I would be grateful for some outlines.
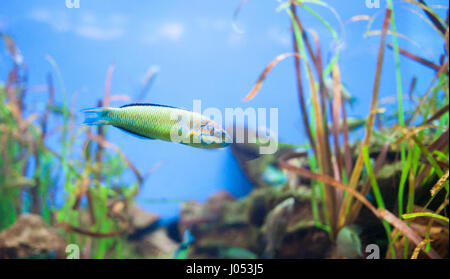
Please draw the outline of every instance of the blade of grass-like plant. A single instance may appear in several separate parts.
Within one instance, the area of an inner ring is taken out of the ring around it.
[[[98,232],[94,232],[79,228],[69,224],[65,222],[61,222],[56,225],[60,227],[67,231],[71,232],[75,232],[79,234],[91,237],[98,238],[109,238],[123,235],[126,233],[121,231],[115,232],[108,232],[104,233]]]
[[[390,22],[391,16],[391,10],[387,8],[385,15],[380,43],[378,53],[377,64],[371,104],[370,111],[366,124],[366,134],[363,142],[363,146],[368,146],[371,138],[373,126],[375,120],[375,116],[377,112],[378,95],[379,93],[381,78],[382,67],[383,67],[384,52],[386,41],[387,30]],[[357,186],[363,166],[363,160],[362,153],[360,153],[357,160],[350,179],[349,188],[355,189]],[[352,202],[352,196],[346,195],[344,198],[342,206],[340,210],[339,215],[338,228],[343,227],[346,223],[347,214]]]
[[[323,173],[329,175],[331,171],[331,167],[329,164],[330,157],[326,158],[327,151],[326,148],[326,144],[329,140],[325,138],[322,116],[319,101],[319,97],[312,77],[312,73],[310,67],[306,64],[309,73],[310,79],[310,86],[312,95],[312,99],[316,122],[316,133],[318,145],[318,158],[321,163],[320,165]],[[336,210],[336,199],[335,189],[325,185],[325,202],[328,214],[330,218],[330,225],[333,236],[337,235],[336,228],[336,216],[335,218]]]
[[[442,177],[444,174],[441,168],[437,163],[435,159],[432,155],[430,151],[426,148],[422,141],[416,136],[412,136],[412,138],[417,145],[424,154],[428,161],[433,167],[436,172],[439,176],[440,177]],[[447,192],[448,190],[448,185],[447,187]]]
[[[415,188],[419,187],[425,178],[426,178],[429,173],[431,169],[431,165],[428,164],[424,166],[422,170],[417,177],[415,183]]]
[[[99,144],[98,143],[97,148],[95,155],[95,160],[99,171],[96,172],[96,178],[99,182],[101,179],[101,175],[100,171],[102,167],[104,148],[103,150],[103,145]],[[104,126],[100,125],[97,128],[97,135],[102,138],[104,138],[105,132]],[[106,101],[109,99],[109,95],[108,98],[106,94],[105,93],[105,98],[103,101],[101,100],[98,101],[98,107],[108,106],[105,103],[105,99]]]
[[[439,214],[445,208],[446,208],[449,202],[448,195],[447,197],[434,213],[437,214]],[[432,227],[435,220],[436,219],[431,218],[428,223],[426,230],[426,237],[429,238],[430,232]],[[428,251],[430,247],[429,243],[428,245],[427,243],[426,251]],[[432,199],[431,197],[430,202]],[[423,207],[426,208],[426,207],[427,206]]]
[[[342,181],[341,177],[343,165],[342,158],[340,150],[339,135],[339,126],[342,103],[341,94],[341,88],[340,73],[339,68],[336,63],[333,69],[333,91],[332,114],[332,132],[334,139],[334,150],[338,168],[338,173],[334,175],[336,176],[338,181]]]
[[[105,91],[103,100],[99,100],[98,105],[98,107],[104,107],[102,106],[108,107],[110,102],[110,98],[111,94],[110,93],[112,77],[115,68],[114,64],[112,64],[108,67],[107,76],[105,82]],[[96,162],[98,166],[98,170],[100,170],[96,172],[96,179],[101,182],[101,172],[103,160],[103,156],[104,152],[103,145],[99,144],[98,144],[96,152]],[[100,125],[97,128],[97,134],[102,138],[104,138],[105,131],[105,127]]]
[[[311,58],[316,66],[317,64],[315,62],[316,58],[313,52],[307,36],[305,31],[300,21],[295,12],[295,5],[291,2],[290,9],[286,9],[286,11],[290,17],[293,29],[293,33],[295,34],[295,42],[298,50],[305,64],[308,64],[307,58],[305,50],[305,44],[307,48]],[[316,122],[314,118],[313,110],[308,111],[304,110],[309,117],[310,121],[308,119],[308,125],[304,127],[309,127],[308,137],[310,135],[310,141],[313,148],[314,154],[317,158],[317,153],[315,131],[315,124]],[[309,80],[309,71],[306,71],[307,77]],[[303,117],[304,121],[309,118],[304,118]]]
[[[322,68],[322,59],[320,43],[317,33],[314,38],[316,49],[316,58],[314,63],[317,73],[319,80],[319,85],[320,109],[322,120],[322,124],[324,139],[324,149],[325,163],[323,173],[334,177],[332,164],[332,157],[330,144],[329,139],[329,131],[327,123],[327,119],[326,100],[329,100],[331,103],[327,89],[324,82],[324,74]],[[330,102],[330,109],[332,112],[331,104]],[[332,65],[337,65],[336,63]]]
[[[81,204],[81,200],[86,194],[89,188],[90,180],[88,176],[91,170],[88,162],[85,166],[81,175],[82,177],[79,181],[79,185],[77,185],[77,189],[75,197],[75,201],[72,207],[73,210],[78,210],[78,209]]]
[[[32,202],[30,211],[35,214],[41,215],[42,213],[42,204],[43,202],[39,194],[46,185],[43,185],[39,173],[41,170],[41,156],[39,148],[37,146],[36,142],[34,142],[34,150],[35,172],[34,176],[35,186],[30,189],[31,198]]]
[[[420,252],[426,244],[427,245],[431,240],[429,238],[425,238],[427,239],[422,240],[415,248],[413,251],[412,256],[411,254],[411,259],[417,259]]]
[[[439,19],[439,18],[436,13],[433,12],[428,6],[425,2],[424,0],[419,0],[419,2],[423,5],[420,5],[428,17],[433,23],[439,31],[443,34],[445,34],[446,30],[446,29]],[[415,1],[410,1],[413,2]]]
[[[439,71],[440,67],[440,66],[436,64],[431,61],[414,54],[406,50],[399,47],[399,53],[410,59],[428,67],[436,71]],[[393,49],[393,45],[389,43],[388,46],[388,48]]]
[[[387,33],[387,35],[389,35],[393,37],[401,38],[409,42],[413,45],[419,48],[420,48],[420,44],[415,41],[409,37],[404,34],[397,32],[393,32],[395,31],[388,30]],[[383,30],[369,30],[366,34],[365,32],[365,37],[373,36],[377,36],[381,35],[382,31]]]
[[[303,177],[319,181],[345,191],[357,199],[379,218],[385,220],[395,227],[406,236],[409,238],[417,245],[422,241],[421,237],[417,235],[415,231],[406,225],[405,222],[398,218],[386,209],[376,208],[362,195],[354,189],[328,176],[311,172],[309,170],[291,165],[288,163],[289,159],[295,158],[299,156],[304,156],[301,154],[289,153],[281,155],[278,161],[281,168],[282,168],[295,173]],[[436,259],[441,258],[434,249],[430,248],[430,251],[424,251],[431,258]]]
[[[307,169],[294,166],[288,163],[289,160],[296,157],[303,156],[302,154],[292,153],[288,153],[281,155],[278,161],[281,168],[294,172],[303,177],[319,181],[343,190],[349,193],[359,200],[366,206],[377,216],[377,211],[375,207],[362,195],[357,191],[342,183],[326,175],[316,173],[312,172]]]
[[[246,3],[249,0],[241,0],[241,1],[238,6],[235,10],[233,14],[232,25],[235,31],[242,34],[243,33],[245,32],[240,29],[239,29],[236,23],[237,22],[237,18],[242,8]]]
[[[409,89],[408,94],[410,100],[413,100],[413,93],[416,87],[417,82],[417,78],[415,77],[413,77],[411,81]]]
[[[408,149],[408,158],[411,154],[411,167],[409,168],[408,187],[408,196],[406,208],[406,213],[410,213],[413,212],[414,201],[415,193],[415,179],[417,171],[419,165],[420,153],[420,149],[415,145]],[[406,237],[404,240],[404,251],[403,255],[405,259],[408,257],[409,249],[409,239]],[[407,220],[407,225],[410,226],[411,224],[410,220]]]
[[[396,76],[397,99],[398,105],[397,111],[398,121],[398,125],[404,126],[405,122],[405,118],[403,104],[402,76],[401,75],[400,60],[399,49],[396,26],[394,6],[392,0],[388,0],[388,9],[392,10],[391,15],[391,26],[393,34],[393,45]],[[404,165],[406,157],[406,152],[404,144],[401,144],[400,149],[401,161]],[[408,170],[403,169],[406,171]]]
[[[321,66],[319,70],[319,65],[320,61],[318,57],[315,55],[312,47],[306,32],[303,26],[301,21],[296,12],[296,7],[293,3],[291,6],[291,12],[293,20],[292,25],[293,23],[293,31],[296,36],[295,41],[297,45],[297,49],[298,49],[298,45],[305,45],[307,49],[309,55],[317,72],[321,69]],[[298,30],[301,35],[301,37],[297,34],[296,30]],[[302,54],[302,50],[301,49],[298,53]],[[301,43],[299,43],[300,41],[301,39]]]
[[[443,36],[443,33],[437,28],[433,22],[429,20],[426,16],[421,13],[421,11],[413,9],[413,8],[406,7],[402,7],[405,9],[408,11],[409,11],[414,14],[420,18],[425,22],[432,28],[441,36]]]
[[[311,133],[311,128],[309,124],[309,120],[308,113],[306,107],[301,77],[300,58],[296,56],[294,57],[297,86],[297,89],[299,98],[300,108],[302,116],[303,122],[306,132],[309,141],[314,154],[317,155],[316,143]],[[296,12],[296,8],[294,4],[291,4],[291,11],[299,29],[302,34],[304,41],[306,38],[306,34],[304,34],[304,31],[300,21],[297,16]],[[294,25],[296,23],[292,22],[293,49],[295,53],[299,53],[299,48],[297,43],[298,39],[295,31],[296,29]]]
[[[390,142],[386,142],[376,160],[375,159],[375,164],[373,170],[374,175],[376,176],[385,163],[390,146]],[[355,201],[350,211],[350,214],[348,223],[350,224],[354,222],[358,216],[359,213],[362,205],[358,200],[356,201]],[[364,196],[365,196],[369,193],[371,186],[371,181],[368,179],[363,186],[360,191],[360,193]]]
[[[320,163],[319,165],[322,172],[329,175],[333,175],[333,172],[331,158],[331,152],[328,139],[328,128],[326,124],[326,114],[325,101],[327,98],[326,88],[323,79],[324,74],[322,71],[322,60],[319,41],[317,36],[314,37],[317,51],[315,57],[300,20],[292,10],[296,6],[291,4],[291,18],[293,18],[294,30],[298,29],[313,61],[315,67],[319,78],[320,92],[320,99],[315,86],[312,76],[312,72],[307,62],[304,63],[307,70],[308,77],[310,81],[310,87],[312,95],[314,117],[316,125],[316,137],[318,141],[318,147],[316,155]],[[327,210],[327,214],[331,223],[330,225],[332,234],[336,232],[335,227],[336,219],[333,215],[337,211],[331,209],[336,207],[336,198],[335,189],[330,187],[325,186],[325,202]]]
[[[431,123],[433,121],[438,119],[443,115],[449,111],[449,104],[446,105],[440,109],[432,116],[427,120],[423,123],[426,124]]]
[[[419,138],[415,136],[412,137],[416,144],[424,154],[426,158],[430,164],[433,168],[433,170],[437,173],[439,177],[443,177],[445,175],[444,174],[441,168],[434,158],[429,150],[427,149]],[[449,191],[449,185],[448,181],[444,181],[443,183],[448,195]],[[431,202],[435,196],[432,196],[431,198],[425,207],[426,208]]]
[[[308,63],[304,63],[308,72],[309,79],[312,98],[314,117],[316,121],[316,125],[317,151],[318,159],[320,163],[319,165],[322,172],[326,174],[330,174],[331,168],[329,164],[329,160],[330,158],[325,155],[327,154],[326,143],[329,141],[325,137],[323,121],[322,115],[323,111],[321,110],[319,96],[316,88],[311,69]],[[330,224],[331,230],[333,237],[336,232],[335,227],[336,218],[334,217],[335,211],[335,189],[325,185],[325,202],[327,210],[328,215],[330,218]]]
[[[443,186],[445,181],[448,180],[449,174],[449,170],[447,170],[445,174],[440,178],[432,188],[430,191],[431,196],[435,196],[442,187]]]
[[[50,114],[50,107],[53,105],[54,101],[54,96],[55,92],[53,84],[53,80],[51,74],[49,73],[48,72],[47,79],[48,96],[46,108],[44,114],[42,118],[41,125],[42,132],[41,137],[43,140],[46,136],[47,132],[48,118]]]
[[[346,177],[347,175],[343,173],[344,165],[340,147],[339,138],[340,130],[339,126],[341,111],[343,104],[341,93],[341,87],[340,72],[339,68],[337,64],[335,64],[332,74],[333,76],[333,101],[330,105],[332,110],[332,131],[334,139],[334,149],[336,165],[336,169],[334,173],[335,178],[339,181],[343,181],[342,176]],[[338,212],[343,200],[344,196],[344,192],[339,189],[335,189],[336,197],[336,207],[335,211]]]
[[[400,216],[404,219],[411,219],[419,217],[429,217],[438,219],[443,220],[448,223],[449,222],[449,218],[446,217],[441,215],[429,212],[414,212],[416,213],[411,213],[403,214]]]
[[[448,27],[445,33],[445,50],[448,57],[449,54],[449,29]]]
[[[344,138],[344,158],[346,174],[347,181],[351,174],[353,166],[351,165],[353,164],[351,154],[349,139],[349,130],[347,120],[346,110],[345,106],[345,102],[341,102],[342,118],[342,130]]]
[[[420,100],[420,101],[413,115],[409,121],[408,120],[407,125],[414,125],[416,117],[417,117],[420,111],[420,110],[424,104],[433,88],[433,85],[438,78],[443,74],[447,72],[448,72],[448,68],[449,64],[448,59],[441,67],[439,71],[436,74],[430,84],[427,90]]]
[[[372,17],[368,15],[363,14],[361,15],[352,16],[349,20],[348,19],[345,23],[346,26],[347,24],[356,22],[361,21],[369,21],[373,18]]]
[[[404,133],[404,135],[397,139],[393,144],[393,148],[397,147],[400,144],[406,140],[416,135],[422,131],[428,129],[435,128],[435,129],[440,127],[438,126],[428,124],[430,125],[422,125],[415,127],[408,128],[404,128],[398,125],[394,125],[393,128],[400,131]]]
[[[136,99],[139,102],[143,102],[146,97],[150,91],[155,81],[158,76],[160,70],[158,66],[154,65],[152,65],[147,71],[141,86],[140,93]],[[122,98],[125,97],[129,99],[130,98],[126,95],[122,95]],[[118,97],[116,94],[116,98]],[[112,101],[112,96],[111,99]]]
[[[63,100],[63,108],[64,106],[63,114],[64,118],[63,129],[66,129],[67,129],[67,125],[69,114],[68,116],[67,103],[67,96],[64,83],[63,80],[62,75],[58,66],[56,62],[51,56],[47,55],[46,57],[47,61],[51,64],[57,75],[60,83]],[[63,131],[63,155],[67,155],[64,153],[66,148],[65,149],[66,140],[64,136],[68,133],[64,130]]]
[[[323,200],[323,195],[324,191],[323,188],[323,183],[313,180],[311,180],[311,198],[312,210],[313,220],[315,221],[315,225],[319,228],[323,229],[329,233],[330,233],[330,229],[329,226],[322,224],[321,219],[319,213],[319,204],[318,200]],[[311,156],[308,161],[309,161],[309,165],[312,171],[315,172],[317,168],[316,164],[316,160],[314,156]],[[324,212],[325,223],[329,223],[329,218],[325,209]]]
[[[302,58],[303,58],[307,72],[307,76],[310,81],[310,90],[313,91],[314,81],[313,83],[312,73],[305,54],[304,45],[306,45],[308,52],[319,75],[323,75],[321,71],[322,67],[321,64],[320,49],[318,49],[318,57],[315,56],[305,31],[299,18],[296,13],[296,6],[292,3],[287,11],[291,18],[294,43],[294,49],[297,54],[299,50]],[[312,135],[313,127],[316,127],[316,125],[311,126],[309,122],[307,111],[304,104],[304,97],[302,93],[301,100],[301,106],[303,117],[311,145],[312,146],[315,158],[319,161],[319,168],[323,168],[323,162],[320,153],[321,151],[316,146],[315,138]],[[330,201],[329,194],[327,195],[325,191],[321,191],[321,197],[326,205],[324,208],[324,215],[328,226],[326,226],[331,238],[334,238],[333,233],[333,225],[330,224],[330,203],[326,201]],[[295,57],[296,61],[296,69],[298,86],[301,86],[300,71],[300,57]],[[311,119],[313,119],[313,124],[317,123],[317,119],[315,119],[315,115],[316,110],[313,108],[312,112],[314,113]],[[319,185],[319,189],[323,190],[324,185]]]
[[[372,186],[372,190],[374,194],[377,204],[380,209],[385,209],[385,206],[383,198],[376,179],[375,176],[373,169],[372,169],[370,160],[367,146],[363,146],[362,149],[362,153],[369,180]],[[387,221],[383,221],[383,225],[385,228],[387,234],[387,238],[389,243],[389,247],[393,258],[396,258],[396,255],[392,239],[392,234],[390,226],[388,222]]]
[[[315,0],[313,1],[294,1],[293,3],[297,5],[299,5],[315,17],[330,31],[332,35],[334,40],[339,43],[339,37],[337,33],[326,20],[309,7],[302,2],[307,2],[317,4],[322,6],[332,11],[332,12],[335,16],[339,22],[342,28],[342,30],[345,30],[342,21],[336,11],[330,6],[322,1]],[[330,73],[331,73],[333,67],[337,62],[339,56],[339,52],[338,49],[328,64],[325,68],[323,72],[323,76],[322,77],[326,76]]]
[[[0,31],[0,37],[2,38],[5,45],[9,54],[12,58],[14,62],[15,65],[18,66],[22,64],[23,62],[23,57],[14,40],[11,36]]]
[[[404,221],[399,220],[394,214],[385,209],[378,209],[379,216],[388,222],[395,227],[411,240],[414,244],[418,245],[424,240],[414,232],[414,230],[407,226]],[[433,249],[432,250],[431,246],[429,251],[423,251],[432,259],[441,259],[440,255]]]
[[[254,98],[261,88],[263,82],[267,76],[268,74],[276,64],[290,56],[297,56],[301,58],[299,54],[293,53],[285,53],[278,56],[266,66],[262,73],[255,84],[252,88],[251,90],[243,100],[244,101],[248,101]]]
[[[449,199],[448,196],[438,208],[435,212],[435,214],[439,214],[440,212],[444,210],[449,203]]]
[[[63,189],[69,190],[71,176],[69,175],[71,170],[70,171],[69,165],[67,161],[68,155],[68,136],[69,128],[68,130],[69,122],[69,111],[67,103],[67,96],[65,87],[61,72],[56,62],[50,55],[46,55],[46,59],[52,66],[55,71],[59,81],[60,85],[60,89],[62,93],[63,105],[63,127],[61,137],[61,143],[62,147],[61,156],[62,160],[61,162],[64,174],[66,174]]]
[[[92,140],[104,146],[105,147],[110,149],[114,151],[124,160],[135,175],[140,186],[142,184],[143,180],[142,176],[139,171],[134,165],[123,153],[120,149],[120,148],[104,139],[105,138],[98,136],[100,135],[91,134],[90,137]]]
[[[439,137],[428,146],[428,149],[432,152],[436,150],[444,150],[449,144],[449,130],[447,129],[446,131],[442,133]]]
[[[428,5],[418,2],[414,0],[402,0],[405,2],[414,4],[425,10],[423,11],[430,14],[430,20],[434,20],[438,22],[437,25],[442,24],[442,25],[446,25],[444,21],[444,20],[441,19],[438,14],[431,9]],[[445,33],[445,28],[441,28],[443,29],[443,33]],[[440,27],[437,28],[441,29]],[[421,1],[423,0],[418,0]]]
[[[269,73],[276,64],[285,59],[288,57],[293,56],[297,57],[299,59],[303,59],[303,58],[300,54],[296,53],[286,53],[278,56],[272,61],[269,64],[263,71],[262,73],[255,84],[247,95],[243,100],[248,101],[254,98],[257,94],[261,88],[263,82]],[[304,99],[300,97],[300,102],[301,106],[305,106],[305,111],[303,108],[301,113],[305,114],[306,112],[306,107],[304,103]],[[309,74],[311,79],[312,77],[312,71],[311,71],[308,63],[304,63],[306,64],[308,69],[308,76]],[[309,130],[309,122],[307,117],[303,119],[308,121],[308,125],[305,127]],[[311,147],[312,145],[314,149],[316,148],[314,142],[315,141],[311,141]],[[312,135],[308,131],[308,136],[309,134],[312,140]],[[314,86],[314,82],[310,83],[313,87]]]

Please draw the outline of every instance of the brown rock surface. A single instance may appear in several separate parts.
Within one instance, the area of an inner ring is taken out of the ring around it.
[[[47,225],[40,216],[32,214],[22,214],[10,228],[0,233],[0,258],[28,258],[32,257],[55,258],[65,258],[65,242],[59,234],[52,228]]]

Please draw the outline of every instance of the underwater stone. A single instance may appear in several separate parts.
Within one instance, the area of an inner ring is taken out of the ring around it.
[[[136,229],[143,229],[150,226],[158,220],[159,218],[158,216],[142,209],[138,206],[134,204],[132,204],[127,210],[127,214],[130,218],[131,226]]]
[[[330,244],[327,232],[316,228],[311,211],[310,189],[306,186],[299,186],[294,189],[288,185],[277,187],[267,187],[254,189],[249,196],[237,200],[229,197],[224,193],[219,193],[213,196],[204,204],[193,202],[183,205],[183,213],[178,225],[184,229],[190,228],[196,240],[191,245],[189,258],[221,258],[226,257],[219,252],[226,248],[235,247],[247,250],[259,257],[263,254],[265,245],[263,227],[269,212],[278,204],[287,198],[294,197],[296,202],[292,213],[285,224],[286,228],[281,237],[282,243],[277,257],[292,258],[299,258],[311,256],[315,258],[324,258],[328,256]],[[312,241],[315,252],[305,246]],[[294,241],[302,243],[301,247],[294,245]],[[320,214],[319,218],[323,223],[324,218]]]
[[[203,204],[196,202],[187,202],[182,205],[181,213],[178,225],[179,226],[179,230],[182,234],[187,228],[200,224],[212,222],[218,220],[220,217],[223,205],[228,202],[232,202],[237,200],[233,196],[226,191],[220,191],[209,198],[207,202]]]
[[[47,225],[40,216],[33,214],[22,214],[11,227],[0,234],[0,258],[65,258],[65,242],[59,234],[52,228]]]
[[[137,248],[138,251],[141,256],[147,258],[154,258],[167,259],[172,258],[175,251],[178,247],[178,244],[169,237],[165,228],[161,228],[147,235],[138,243]]]

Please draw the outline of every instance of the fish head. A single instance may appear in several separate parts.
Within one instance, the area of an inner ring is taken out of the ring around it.
[[[340,253],[346,258],[352,259],[353,258],[357,258],[362,255],[361,250],[361,242],[358,231],[354,228],[350,226],[347,226],[342,228],[339,232],[337,236],[337,247]]]
[[[209,121],[202,124],[198,130],[198,138],[202,147],[207,148],[219,148],[228,146],[233,142],[228,132],[215,122],[213,121]]]

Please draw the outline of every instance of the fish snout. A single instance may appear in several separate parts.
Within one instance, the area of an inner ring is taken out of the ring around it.
[[[232,141],[232,137],[228,134],[226,130],[222,130],[222,144],[223,146],[227,146],[231,145]]]

